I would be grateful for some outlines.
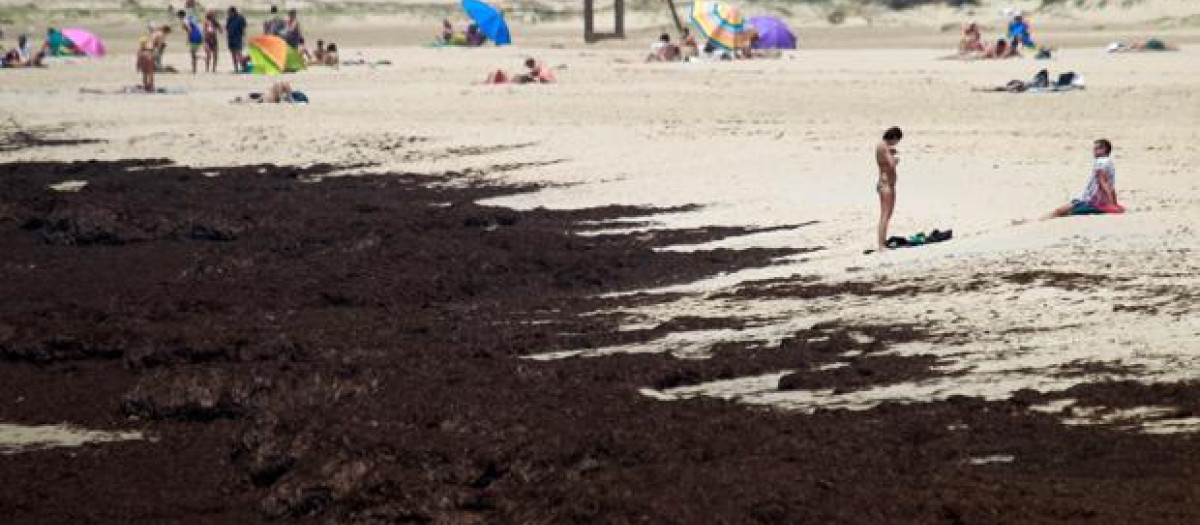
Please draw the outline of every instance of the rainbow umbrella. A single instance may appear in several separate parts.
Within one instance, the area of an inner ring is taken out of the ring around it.
[[[303,59],[295,49],[289,46],[282,38],[272,35],[261,35],[249,39],[248,48],[254,73],[261,74],[275,74],[299,71],[305,69],[306,65]]]
[[[745,31],[743,16],[737,8],[723,2],[716,1],[694,3],[691,12],[690,21],[699,31],[706,38],[713,44],[726,49],[733,49],[742,44],[742,36]]]
[[[94,34],[86,30],[79,28],[66,28],[61,30],[61,34],[72,44],[75,49],[89,56],[96,57],[103,57],[106,53],[106,47],[103,41]]]

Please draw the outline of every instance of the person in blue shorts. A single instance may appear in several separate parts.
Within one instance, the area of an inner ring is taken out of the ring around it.
[[[245,35],[247,22],[244,16],[240,14],[237,8],[232,6],[228,8],[226,24],[227,43],[230,51],[235,73],[240,72],[243,61],[243,51],[245,44]]]
[[[180,20],[183,29],[188,42],[193,74],[197,73],[199,51],[203,43],[203,33],[202,28],[196,18],[188,14],[183,10],[179,10],[176,15]]]

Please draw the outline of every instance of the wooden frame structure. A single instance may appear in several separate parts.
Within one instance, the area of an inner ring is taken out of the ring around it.
[[[625,39],[624,16],[625,0],[614,0],[614,22],[613,31],[608,33],[596,33],[594,19],[595,11],[594,0],[584,0],[583,14],[584,18],[584,39],[586,43],[593,43],[607,39]],[[681,32],[684,27],[679,17],[674,0],[665,0],[668,6],[677,30]]]

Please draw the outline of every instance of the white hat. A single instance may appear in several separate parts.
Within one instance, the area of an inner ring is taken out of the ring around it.
[[[1013,11],[1012,16],[1015,17],[1019,17],[1023,16],[1023,14],[1021,10],[1017,9]]]

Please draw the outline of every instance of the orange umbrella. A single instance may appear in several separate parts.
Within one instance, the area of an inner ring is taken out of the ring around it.
[[[260,35],[250,39],[249,44],[252,59],[255,63],[255,72],[266,73],[274,73],[292,71],[304,69],[303,62],[296,51],[288,46],[284,40],[274,35]]]

